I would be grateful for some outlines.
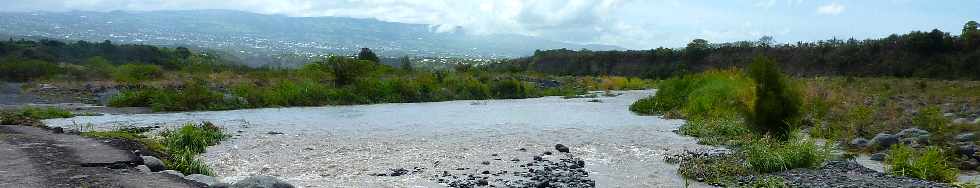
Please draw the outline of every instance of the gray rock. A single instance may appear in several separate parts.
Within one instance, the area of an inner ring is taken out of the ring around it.
[[[878,153],[873,154],[870,156],[870,160],[879,161],[884,161],[887,156],[888,155],[882,152],[880,152]]]
[[[980,164],[977,162],[973,160],[967,160],[960,162],[960,164],[959,169],[966,170],[973,170],[977,168]]]
[[[232,185],[232,187],[237,188],[293,188],[294,186],[290,184],[280,180],[274,177],[268,176],[252,176],[239,181]]]
[[[560,144],[556,144],[555,147],[556,150],[560,152],[567,153],[569,153],[569,148],[567,146]]]
[[[976,135],[973,133],[963,133],[956,136],[955,135],[955,139],[959,142],[968,142],[972,141],[976,139]]]
[[[210,176],[199,174],[192,174],[187,176],[183,178],[194,182],[196,182],[201,183],[210,186],[220,183],[216,178]]]
[[[929,144],[929,140],[931,135],[929,134],[923,134],[925,135],[920,135],[916,137],[916,142],[919,144],[923,145],[927,145]]]
[[[953,124],[966,124],[971,123],[965,118],[957,118],[952,121]]]
[[[909,128],[901,130],[900,132],[895,135],[899,137],[902,138],[910,138],[925,134],[929,134],[929,132],[918,128],[912,127],[914,128]]]
[[[231,184],[225,183],[216,183],[218,184],[210,185],[209,188],[231,188],[232,186]]]
[[[145,165],[138,165],[138,166],[134,168],[140,172],[145,173],[149,173],[153,171],[147,166]]]
[[[712,149],[705,152],[706,155],[711,156],[719,156],[731,154],[733,152],[729,149],[725,148],[715,148],[717,149]]]
[[[165,167],[163,162],[159,159],[155,157],[151,156],[141,156],[144,165],[145,165],[153,172],[165,170]]]
[[[893,135],[885,133],[878,133],[871,141],[871,145],[875,146],[879,148],[887,148],[899,142],[898,136]]]
[[[953,113],[944,113],[943,116],[947,118],[951,118],[955,116],[955,114]]]
[[[180,172],[173,170],[163,170],[165,171],[161,171],[163,172],[161,173],[168,174],[176,176],[183,178],[184,176],[185,175]]]
[[[980,117],[976,118],[973,122],[972,120],[972,124],[980,124]]]
[[[850,141],[850,146],[856,148],[864,148],[868,146],[870,142],[870,141],[864,138],[862,138],[858,137],[860,138],[855,138]]]
[[[962,143],[957,149],[957,153],[963,155],[972,156],[977,152],[978,146],[972,143]]]

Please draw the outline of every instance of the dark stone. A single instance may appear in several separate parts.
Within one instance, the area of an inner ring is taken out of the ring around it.
[[[275,135],[281,135],[285,133],[280,132],[270,131],[266,134]]]
[[[535,161],[541,161],[544,159],[540,156],[534,156],[533,159]]]
[[[884,161],[887,156],[887,154],[879,152],[879,153],[872,154],[870,157],[871,160],[878,161]]]
[[[568,147],[564,145],[560,144],[556,144],[555,147],[556,150],[560,152],[567,153],[569,153],[570,152]]]
[[[549,151],[546,151],[542,154],[547,155],[552,155],[553,153]]]
[[[871,140],[871,144],[877,147],[882,149],[890,147],[890,146],[898,143],[899,141],[899,137],[897,136],[885,133],[879,133]]]
[[[855,138],[850,141],[850,146],[856,148],[864,148],[868,146],[870,142],[869,140],[862,138]]]
[[[64,129],[61,127],[55,127],[51,128],[52,132],[56,134],[60,134],[64,133]]]
[[[970,142],[976,140],[976,135],[973,133],[963,133],[956,136],[955,135],[955,139],[959,142]]]
[[[486,165],[490,165],[490,162],[488,161],[484,161],[482,162],[481,163],[481,164]]]

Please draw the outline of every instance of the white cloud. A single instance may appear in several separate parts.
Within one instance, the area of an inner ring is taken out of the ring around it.
[[[818,14],[829,15],[838,15],[844,11],[845,11],[846,7],[836,2],[832,2],[832,3],[821,6],[819,6],[816,10]]]

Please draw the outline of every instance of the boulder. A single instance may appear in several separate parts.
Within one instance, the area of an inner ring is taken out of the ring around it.
[[[64,133],[64,129],[61,127],[55,127],[51,128],[51,131],[56,134],[60,134]]]
[[[966,124],[971,123],[965,118],[957,118],[952,121],[953,124]]]
[[[237,188],[294,188],[294,186],[290,184],[280,180],[274,177],[268,176],[252,176],[239,181],[232,185],[232,187]]]
[[[909,128],[901,130],[900,132],[895,135],[899,137],[902,138],[911,138],[921,136],[919,135],[929,134],[929,132],[918,128],[912,127],[914,128]]]
[[[953,113],[944,113],[943,116],[947,118],[951,118],[955,116],[955,114]]]
[[[151,156],[141,156],[144,165],[146,165],[151,171],[155,172],[165,170],[165,167],[163,162],[159,159],[155,157]]]
[[[875,146],[879,148],[887,148],[899,142],[899,137],[897,136],[885,133],[878,133],[871,141],[871,145]]]
[[[147,166],[145,165],[138,165],[138,166],[134,168],[140,172],[145,173],[149,173],[153,171]]]
[[[210,176],[199,174],[192,174],[184,177],[184,179],[191,181],[201,183],[210,186],[220,183],[216,178]]]
[[[560,152],[567,153],[569,153],[570,152],[568,147],[564,145],[560,144],[556,144],[555,147],[556,150]]]
[[[970,142],[975,140],[976,139],[976,135],[973,133],[963,133],[956,136],[955,137],[956,141],[961,142]]]
[[[165,171],[161,171],[163,172],[161,173],[168,174],[176,176],[183,178],[184,176],[185,175],[180,172],[173,170],[163,170]]]
[[[882,152],[880,152],[878,153],[873,154],[870,156],[870,160],[879,161],[884,161],[887,156],[888,155]]]
[[[960,161],[960,165],[958,168],[962,170],[973,170],[980,166],[977,161],[971,160],[966,160],[961,162]]]
[[[957,153],[963,155],[970,156],[972,157],[977,152],[978,146],[972,143],[962,143],[957,149]]]
[[[850,141],[850,146],[856,148],[865,148],[869,146],[870,141],[864,138],[862,138],[858,137],[860,138],[855,138]]]

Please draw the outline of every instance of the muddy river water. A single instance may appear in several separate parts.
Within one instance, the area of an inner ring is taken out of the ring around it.
[[[444,171],[493,171],[516,170],[520,162],[510,161],[514,159],[525,161],[546,151],[554,151],[554,145],[559,143],[569,146],[572,154],[585,160],[587,171],[598,187],[682,187],[686,182],[676,174],[676,165],[664,163],[664,156],[689,150],[704,149],[694,139],[672,133],[684,122],[680,120],[665,120],[655,116],[639,116],[627,111],[632,102],[654,93],[650,90],[618,92],[624,95],[613,97],[599,97],[597,103],[590,98],[564,99],[559,97],[507,100],[459,101],[425,103],[253,109],[226,111],[92,116],[47,120],[47,125],[103,130],[121,126],[153,126],[172,127],[189,122],[211,121],[227,130],[233,137],[209,149],[199,157],[215,171],[215,176],[226,182],[233,182],[252,175],[272,175],[301,187],[444,187],[432,179]],[[423,169],[416,173],[394,177],[371,176],[394,168]]]

